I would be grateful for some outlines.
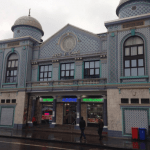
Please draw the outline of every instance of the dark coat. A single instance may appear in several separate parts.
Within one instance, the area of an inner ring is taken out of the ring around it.
[[[98,122],[98,128],[101,129],[99,128],[103,129],[104,125],[103,121],[100,119]]]
[[[85,120],[83,120],[82,116],[79,124],[80,128],[81,129],[85,128],[86,125]]]

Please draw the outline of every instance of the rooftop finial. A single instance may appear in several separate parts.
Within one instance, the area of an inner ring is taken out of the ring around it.
[[[29,15],[27,16],[30,16],[30,10],[32,9],[29,9]]]

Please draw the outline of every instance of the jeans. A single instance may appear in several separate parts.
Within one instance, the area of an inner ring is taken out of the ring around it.
[[[84,139],[86,139],[84,132],[85,128],[81,128],[81,134],[80,138],[82,138],[83,135]]]
[[[98,133],[101,140],[102,138],[102,132],[103,128],[99,128],[98,131]]]

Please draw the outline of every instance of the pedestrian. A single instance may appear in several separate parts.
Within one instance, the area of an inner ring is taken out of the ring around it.
[[[102,138],[102,133],[104,125],[103,120],[99,118],[98,123],[98,128],[99,140],[103,139]]]
[[[82,139],[82,135],[86,141],[85,133],[84,135],[85,125],[86,125],[85,120],[84,121],[82,116],[80,122],[80,124],[79,122],[81,132],[80,141]]]
[[[37,122],[35,116],[33,116],[32,121],[33,125],[36,126],[37,124]]]

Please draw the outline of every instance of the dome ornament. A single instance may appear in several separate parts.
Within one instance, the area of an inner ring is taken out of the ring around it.
[[[29,15],[27,16],[30,16],[30,10],[32,9],[29,9]]]

